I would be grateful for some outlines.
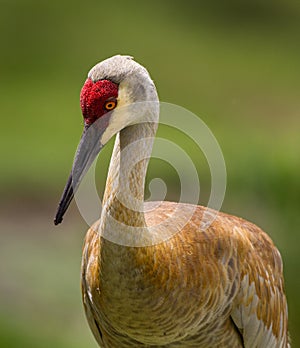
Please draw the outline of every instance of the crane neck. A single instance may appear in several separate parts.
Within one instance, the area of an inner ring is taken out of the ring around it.
[[[146,227],[144,215],[144,198],[145,178],[157,127],[157,123],[151,122],[145,122],[126,127],[117,134],[110,164],[103,201],[102,217],[101,219],[104,224],[108,217],[128,226],[139,227]]]

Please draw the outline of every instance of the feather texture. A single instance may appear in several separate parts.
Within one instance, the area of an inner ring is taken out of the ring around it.
[[[88,231],[83,252],[82,273],[82,294],[88,320],[95,337],[101,347],[243,347],[251,348],[260,347],[269,348],[288,347],[287,316],[287,305],[284,291],[281,256],[266,233],[251,223],[239,218],[220,213],[208,229],[202,231],[200,227],[207,208],[197,206],[191,219],[181,231],[168,240],[157,245],[145,247],[126,247],[111,242],[99,235],[99,221]],[[163,202],[145,215],[147,226],[160,223],[178,207],[177,203]],[[182,204],[182,211],[190,207],[186,204]]]

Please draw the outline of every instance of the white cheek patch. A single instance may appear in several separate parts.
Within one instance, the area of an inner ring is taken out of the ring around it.
[[[124,82],[119,85],[118,103],[117,107],[111,112],[111,116],[109,119],[109,123],[102,136],[101,141],[103,145],[107,143],[114,135],[127,126],[147,122],[157,122],[159,113],[159,103],[156,101],[147,100],[137,101],[133,101],[128,83]]]
[[[104,146],[114,135],[127,126],[132,123],[136,119],[134,103],[132,101],[129,92],[128,94],[128,89],[127,84],[123,82],[119,85],[118,102],[117,107],[111,112],[111,116],[108,125],[101,138],[101,142]]]

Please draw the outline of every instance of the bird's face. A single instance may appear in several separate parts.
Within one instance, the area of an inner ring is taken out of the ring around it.
[[[84,130],[76,152],[70,176],[66,185],[60,202],[55,220],[55,224],[60,223],[83,177],[104,145],[117,133],[122,129],[137,122],[137,115],[143,114],[138,107],[138,112],[133,112],[134,108],[128,108],[128,106],[136,104],[142,101],[153,101],[157,100],[156,90],[146,70],[141,66],[129,57],[123,56],[116,56],[103,61],[92,68],[82,88],[80,98],[80,104],[84,120]]]
[[[85,82],[82,88],[80,96],[80,104],[84,121],[85,130],[91,126],[98,130],[99,140],[103,146],[118,132],[122,129],[132,124],[138,122],[137,112],[134,112],[135,109],[132,105],[136,104],[142,100],[133,98],[131,90],[131,84],[125,79],[117,83],[107,78],[95,81],[90,76]],[[91,131],[89,135],[83,134],[84,137],[91,136]]]

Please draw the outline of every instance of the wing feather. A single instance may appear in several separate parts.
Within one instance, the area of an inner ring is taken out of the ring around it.
[[[236,232],[244,239],[244,243],[245,254],[242,261],[240,290],[234,302],[233,310],[231,315],[234,322],[243,334],[244,343],[246,348],[269,348],[290,347],[288,340],[287,319],[288,321],[287,304],[284,289],[282,260],[280,254],[269,237],[255,225],[246,222],[240,227],[235,227]]]

